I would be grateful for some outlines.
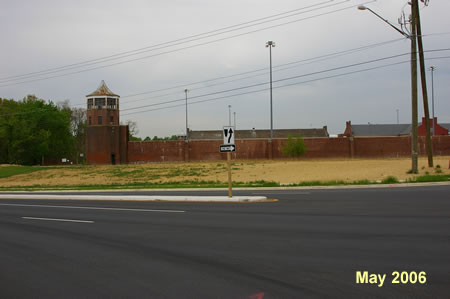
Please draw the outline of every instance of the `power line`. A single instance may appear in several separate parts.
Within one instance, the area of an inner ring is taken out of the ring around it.
[[[403,61],[370,68],[334,75],[305,81],[292,83],[280,86],[274,87],[273,89],[285,88],[286,87],[303,84],[334,78],[354,74],[373,70],[406,63],[410,63],[410,59],[406,61]],[[196,104],[228,98],[261,92],[269,90],[268,88],[260,89],[259,90],[251,91],[215,98],[197,101],[192,102],[187,104],[191,105]],[[161,110],[183,106],[184,108],[184,104],[175,105],[158,108],[151,109],[142,111],[126,113],[121,115],[123,116],[141,113]],[[449,59],[450,56],[441,56],[443,57],[429,58],[426,60],[439,59]]]
[[[188,42],[195,41],[191,39],[206,35],[219,32],[233,28],[245,25],[250,25],[247,27],[255,26],[253,23],[285,15],[293,12],[297,12],[305,9],[318,6],[335,1],[336,0],[328,0],[323,2],[304,7],[291,10],[281,13],[237,24],[189,36],[161,43],[154,45],[136,49],[118,53],[98,58],[53,68],[45,69],[45,70],[27,73],[24,74],[0,78],[0,82],[1,81],[8,79],[16,78],[45,73],[47,73],[77,66],[90,65],[94,62],[104,62],[105,59],[113,58],[118,59],[135,55],[145,52],[154,50],[154,48],[164,46],[168,47],[168,45],[183,41]],[[282,17],[284,18],[291,17],[300,13],[297,13]],[[275,21],[282,18],[276,18],[267,22]],[[242,29],[242,27],[238,29]],[[219,33],[221,34],[225,32]]]
[[[408,59],[407,61],[403,61],[370,68],[343,73],[304,81],[291,83],[279,86],[273,87],[273,89],[285,88],[286,87],[303,84],[324,80],[354,74],[397,65],[411,62]],[[224,96],[216,98],[196,101],[187,104],[189,105],[201,103],[223,99],[237,96],[244,95],[266,91],[269,89],[267,88],[257,90],[244,92],[242,93]],[[122,116],[167,109],[176,107],[185,106],[185,104],[178,104],[180,105],[175,105],[146,110],[121,114]],[[8,114],[1,114],[0,117],[22,114],[35,113],[38,108],[29,112],[25,112]],[[275,82],[290,80],[297,78],[303,77],[309,75],[307,74],[286,78],[278,80]],[[147,106],[153,106],[171,103],[183,100],[185,99],[175,100],[164,102],[152,104]],[[450,56],[440,56],[436,57],[426,58],[426,60],[449,59]],[[446,51],[450,50],[450,49],[430,50],[426,52]],[[258,84],[252,87],[268,84],[268,82]],[[312,74],[314,74],[326,72],[327,70],[316,72]],[[404,54],[400,54],[395,56],[403,56],[411,53],[406,53]],[[376,59],[379,61],[384,60],[389,58],[384,58]],[[362,65],[370,62],[364,62],[356,65]],[[202,96],[190,97],[195,98],[202,97],[207,95],[200,95]],[[344,66],[339,69],[342,69],[350,66]],[[335,70],[339,68],[334,68],[327,71]],[[208,95],[212,95],[216,93],[214,93]]]
[[[276,80],[273,81],[274,83],[286,81],[308,76],[316,75],[324,73],[353,67],[372,63],[390,59],[397,58],[403,56],[411,54],[409,53],[403,53],[405,54],[400,54],[366,61],[347,65],[333,68],[314,72],[295,76],[290,77]],[[193,99],[212,95],[230,92],[245,89],[256,87],[263,85],[268,84],[268,82],[259,83],[245,86],[243,86],[234,88],[215,92],[210,93],[196,96],[191,96],[190,99]],[[138,109],[170,103],[176,102],[185,100],[184,99],[179,99],[162,102],[139,106],[131,108],[123,109],[120,111],[126,111]],[[449,51],[450,48],[446,49],[429,50],[425,52]]]
[[[401,38],[378,43],[337,52],[327,54],[310,58],[286,63],[275,66],[273,66],[275,72],[288,69],[309,63],[313,63],[326,60],[361,51],[403,40],[405,39]],[[242,80],[247,79],[266,74],[266,72],[262,73],[260,72],[265,71],[269,68],[261,68],[254,70],[215,78],[179,85],[156,90],[149,91],[143,92],[136,94],[127,95],[120,97],[123,98],[132,97],[140,95],[148,94],[174,89],[179,89],[183,87],[201,84],[240,76],[248,74],[256,73],[260,73],[262,74],[253,75],[241,78],[209,85],[205,87],[190,88],[190,90],[195,90],[207,88],[223,84],[234,82],[238,80]],[[128,101],[121,104],[124,105],[135,102],[151,99],[158,98],[179,93],[180,92],[176,92],[167,94],[144,98],[136,100]]]
[[[109,67],[150,58],[180,51],[218,42],[242,36],[247,35],[266,30],[283,26],[298,22],[323,16],[343,11],[349,9],[354,8],[355,4],[351,6],[347,7],[311,16],[304,18],[291,21],[254,30],[218,39],[188,46],[162,52],[154,54],[132,59],[105,65],[72,72],[67,73],[63,74],[45,77],[36,79],[21,81],[13,83],[4,84],[0,85],[2,87],[27,83],[62,77],[71,75]],[[371,0],[362,4],[372,3],[377,0]],[[345,0],[344,2],[338,3],[341,4],[351,0]]]

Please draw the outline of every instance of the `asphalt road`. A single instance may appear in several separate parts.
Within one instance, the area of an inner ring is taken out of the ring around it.
[[[0,298],[272,298],[366,298],[371,297],[448,298],[450,293],[450,186],[431,187],[324,190],[305,190],[235,191],[235,195],[244,194],[265,195],[280,201],[267,203],[189,203],[60,201],[22,200],[6,199],[0,200]],[[392,283],[394,271],[406,271],[413,281],[415,276],[410,272],[425,272],[426,283]],[[370,274],[387,274],[383,284],[377,283],[356,284],[356,271],[366,271]],[[223,195],[227,192],[208,191],[200,194]],[[182,192],[182,195],[192,195],[197,192]]]

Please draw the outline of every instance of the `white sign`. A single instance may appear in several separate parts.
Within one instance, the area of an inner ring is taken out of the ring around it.
[[[221,145],[220,147],[220,151],[221,153],[226,152],[235,152],[236,150],[236,148],[234,144],[230,145]]]
[[[235,131],[233,126],[225,126],[223,129],[223,135],[224,145],[234,145],[235,143]]]

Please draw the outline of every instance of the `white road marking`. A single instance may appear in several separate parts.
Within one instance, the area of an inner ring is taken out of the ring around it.
[[[94,221],[82,220],[66,219],[48,218],[29,217],[21,217],[22,219],[35,220],[52,221],[67,222],[84,223],[94,223]]]
[[[274,194],[291,195],[307,195],[312,193],[310,192],[291,192],[293,193],[285,192],[254,192],[251,194],[258,195]]]
[[[29,207],[50,208],[57,208],[76,209],[105,210],[124,211],[145,212],[152,212],[173,213],[184,213],[187,211],[179,210],[165,210],[143,209],[121,208],[113,208],[97,207],[79,206],[75,206],[53,205],[40,205],[18,204],[6,204],[0,203],[0,206],[8,206]]]

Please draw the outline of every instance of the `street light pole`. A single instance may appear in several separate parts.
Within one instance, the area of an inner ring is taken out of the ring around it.
[[[266,44],[266,49],[267,47],[269,48],[270,64],[270,141],[272,141],[273,137],[273,109],[272,98],[273,100],[272,91],[272,47],[275,47],[275,42],[271,41],[268,41]]]
[[[436,68],[435,66],[431,66],[430,69],[431,73],[432,91],[432,119],[433,117],[432,126],[432,133],[434,137],[435,135],[435,122],[434,105],[434,71]]]
[[[419,58],[420,68],[421,81],[423,104],[424,108],[425,124],[425,137],[426,135],[425,143],[428,160],[428,167],[434,167],[433,163],[432,142],[430,131],[430,125],[429,121],[430,117],[429,113],[428,98],[427,86],[426,77],[426,69],[425,64],[424,51],[422,39],[422,35],[419,6],[418,0],[412,0],[411,3],[413,11],[413,18],[415,23]]]
[[[410,35],[390,23],[389,21],[383,18],[371,9],[363,5],[357,7],[360,10],[367,10],[369,11],[382,20],[401,34],[411,40],[411,91],[412,113],[411,145],[412,173],[418,173],[418,114],[417,91],[417,61],[416,28],[416,16],[414,6],[412,6],[412,14],[411,23],[412,31]]]
[[[185,89],[184,92],[185,92],[186,106],[186,114],[185,118],[186,122],[186,136],[185,140],[188,140],[188,104],[187,99],[188,89]]]

